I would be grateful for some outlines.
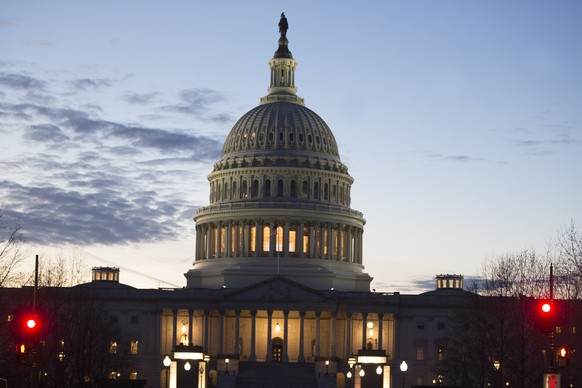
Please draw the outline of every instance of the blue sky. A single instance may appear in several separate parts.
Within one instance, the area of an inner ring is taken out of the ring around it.
[[[478,274],[484,260],[512,251],[531,248],[543,253],[561,225],[582,221],[582,23],[581,1],[490,1],[286,2],[98,1],[5,1],[0,6],[0,199],[6,215],[20,219],[27,239],[40,254],[79,248],[90,265],[116,265],[122,268],[122,281],[140,287],[185,286],[184,275],[194,259],[194,209],[209,202],[206,176],[219,156],[223,141],[238,117],[257,105],[269,85],[268,61],[277,47],[279,14],[284,10],[289,20],[289,46],[299,64],[295,77],[299,96],[330,125],[340,146],[340,155],[355,180],[352,190],[352,207],[363,212],[366,219],[364,262],[377,290],[415,292],[431,287],[437,273]]]

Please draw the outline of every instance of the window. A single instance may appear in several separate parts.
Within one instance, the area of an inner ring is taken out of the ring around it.
[[[258,196],[259,186],[259,181],[255,179],[254,181],[253,179],[251,193],[251,197],[254,198]]]
[[[137,380],[138,374],[138,372],[136,371],[132,371],[131,373],[130,371],[129,378],[131,380]]]
[[[284,192],[284,183],[282,179],[279,179],[277,183],[277,195],[278,197],[282,197],[284,195],[283,190]]]
[[[266,197],[270,197],[271,195],[271,182],[268,178],[265,182],[265,192],[264,196]]]
[[[130,323],[133,324],[138,324],[139,322],[139,317],[135,315],[134,315],[130,317]]]
[[[305,179],[302,183],[301,196],[301,198],[308,198],[309,186],[307,181]]]
[[[14,316],[12,314],[8,314],[10,315],[7,315],[7,322],[12,322],[14,320]]]
[[[248,186],[247,181],[243,181],[242,184],[242,190],[241,197],[243,198],[247,198],[248,196]]]
[[[295,253],[296,251],[296,231],[294,230],[290,230],[289,233],[289,252],[291,253]]]
[[[270,246],[271,228],[268,226],[264,226],[263,229],[263,238],[262,251],[265,252],[269,252],[270,250]],[[273,232],[276,233],[276,229],[274,229]]]
[[[425,381],[424,376],[419,375],[419,376],[416,377],[416,384],[419,385],[424,385],[425,383]]]
[[[250,250],[251,252],[255,252],[256,250],[256,226],[252,226],[250,229]]]
[[[319,187],[319,183],[318,182],[314,182],[313,191],[313,195],[314,199],[315,199],[319,200],[320,198]]]
[[[445,354],[444,347],[440,346],[437,349],[437,360],[440,361],[444,361],[445,359]]]
[[[290,196],[294,198],[297,196],[296,180],[291,180],[290,185]]]
[[[138,353],[138,345],[139,341],[137,340],[131,340],[130,345],[130,354],[133,355],[137,355]]]
[[[110,341],[109,349],[109,353],[112,354],[117,354],[118,346],[117,341]]]
[[[417,346],[416,349],[416,360],[419,361],[423,361],[424,359],[424,347],[422,346]]]

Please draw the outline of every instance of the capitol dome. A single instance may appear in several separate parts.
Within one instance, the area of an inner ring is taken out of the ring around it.
[[[331,130],[322,118],[304,105],[304,99],[298,96],[295,81],[296,62],[288,48],[287,31],[287,20],[283,13],[279,25],[280,36],[277,50],[270,62],[270,84],[267,95],[260,99],[260,104],[242,116],[233,127],[225,140],[221,157],[208,177],[210,185],[209,205],[198,209],[194,219],[196,223],[196,257],[193,268],[186,273],[188,287],[203,288],[241,288],[273,276],[282,276],[316,289],[334,289],[348,291],[369,291],[371,277],[363,271],[364,267],[362,263],[364,219],[362,213],[350,208],[352,178],[340,158],[337,143]]]

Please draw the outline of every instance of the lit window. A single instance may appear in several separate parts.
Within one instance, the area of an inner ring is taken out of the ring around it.
[[[117,341],[111,341],[110,343],[109,350],[110,354],[117,354],[118,346]]]
[[[137,355],[138,353],[138,340],[131,340],[130,345],[130,351],[131,355]]]
[[[560,326],[556,326],[555,329],[555,333],[557,333],[557,334],[561,333],[561,328]]]
[[[130,371],[129,378],[131,380],[137,380],[138,372],[136,371],[132,371],[131,373]]]
[[[444,361],[445,359],[445,355],[444,348],[440,346],[437,349],[437,360],[440,361]]]
[[[115,371],[111,371],[109,374],[109,379],[113,379],[111,380],[117,379],[120,375],[121,374]]]
[[[14,320],[14,316],[12,314],[8,314],[10,315],[7,315],[7,320],[8,322],[12,322]]]
[[[416,349],[416,360],[419,361],[423,361],[424,359],[424,347],[420,346],[419,345]]]
[[[291,230],[290,232],[289,230],[289,252],[294,253],[296,252],[296,232],[295,230]]]
[[[252,226],[250,232],[250,250],[251,252],[255,252],[256,250],[256,227],[254,226]]]

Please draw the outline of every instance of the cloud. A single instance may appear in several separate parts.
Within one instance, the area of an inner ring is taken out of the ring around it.
[[[232,122],[233,118],[228,113],[214,114],[208,114],[210,106],[217,103],[226,101],[225,96],[221,93],[211,89],[205,88],[193,88],[184,90],[179,93],[180,102],[176,104],[162,106],[160,109],[166,111],[179,113],[194,116],[200,119],[208,121],[212,121],[220,123]]]
[[[140,94],[136,93],[128,93],[122,97],[123,99],[131,104],[137,104],[141,105],[150,104],[156,101],[160,97],[160,93],[155,92],[151,93],[144,93]]]
[[[17,74],[12,74],[0,73],[0,86],[2,86],[18,90],[41,90],[45,88],[47,84],[46,82],[25,75]]]
[[[80,79],[73,80],[68,83],[76,89],[84,90],[89,89],[96,89],[106,87],[110,87],[113,83],[113,81],[105,79],[93,79],[86,78]]]
[[[33,125],[25,129],[24,139],[37,142],[50,143],[58,143],[68,141],[69,137],[63,134],[63,133],[59,127],[52,124],[44,124],[40,125]]]
[[[430,158],[434,160],[442,161],[463,162],[463,163],[478,162],[486,161],[486,159],[482,158],[472,157],[468,155],[450,155],[434,154],[430,154],[429,157]]]
[[[51,90],[52,84],[29,76],[16,74],[0,74],[0,84],[6,89],[19,90],[25,93],[6,93],[7,100],[0,101],[0,116],[5,124],[0,130],[0,144],[10,144],[10,153],[0,154],[0,193],[6,214],[21,220],[27,241],[42,244],[122,244],[179,239],[193,232],[192,217],[197,206],[191,200],[201,188],[207,189],[206,175],[220,156],[222,148],[222,140],[201,134],[195,128],[183,129],[126,123],[104,118],[108,112],[92,100],[78,97],[99,88],[116,86],[103,79],[77,79],[59,83],[76,87],[79,92],[71,102],[69,93],[56,93]],[[214,112],[213,104],[224,98],[205,89],[195,89],[199,91],[183,94],[182,105],[203,111],[205,117],[225,119],[228,115]],[[160,94],[156,92],[148,94],[134,94],[133,102],[152,103]],[[34,92],[38,98],[28,99]]]

